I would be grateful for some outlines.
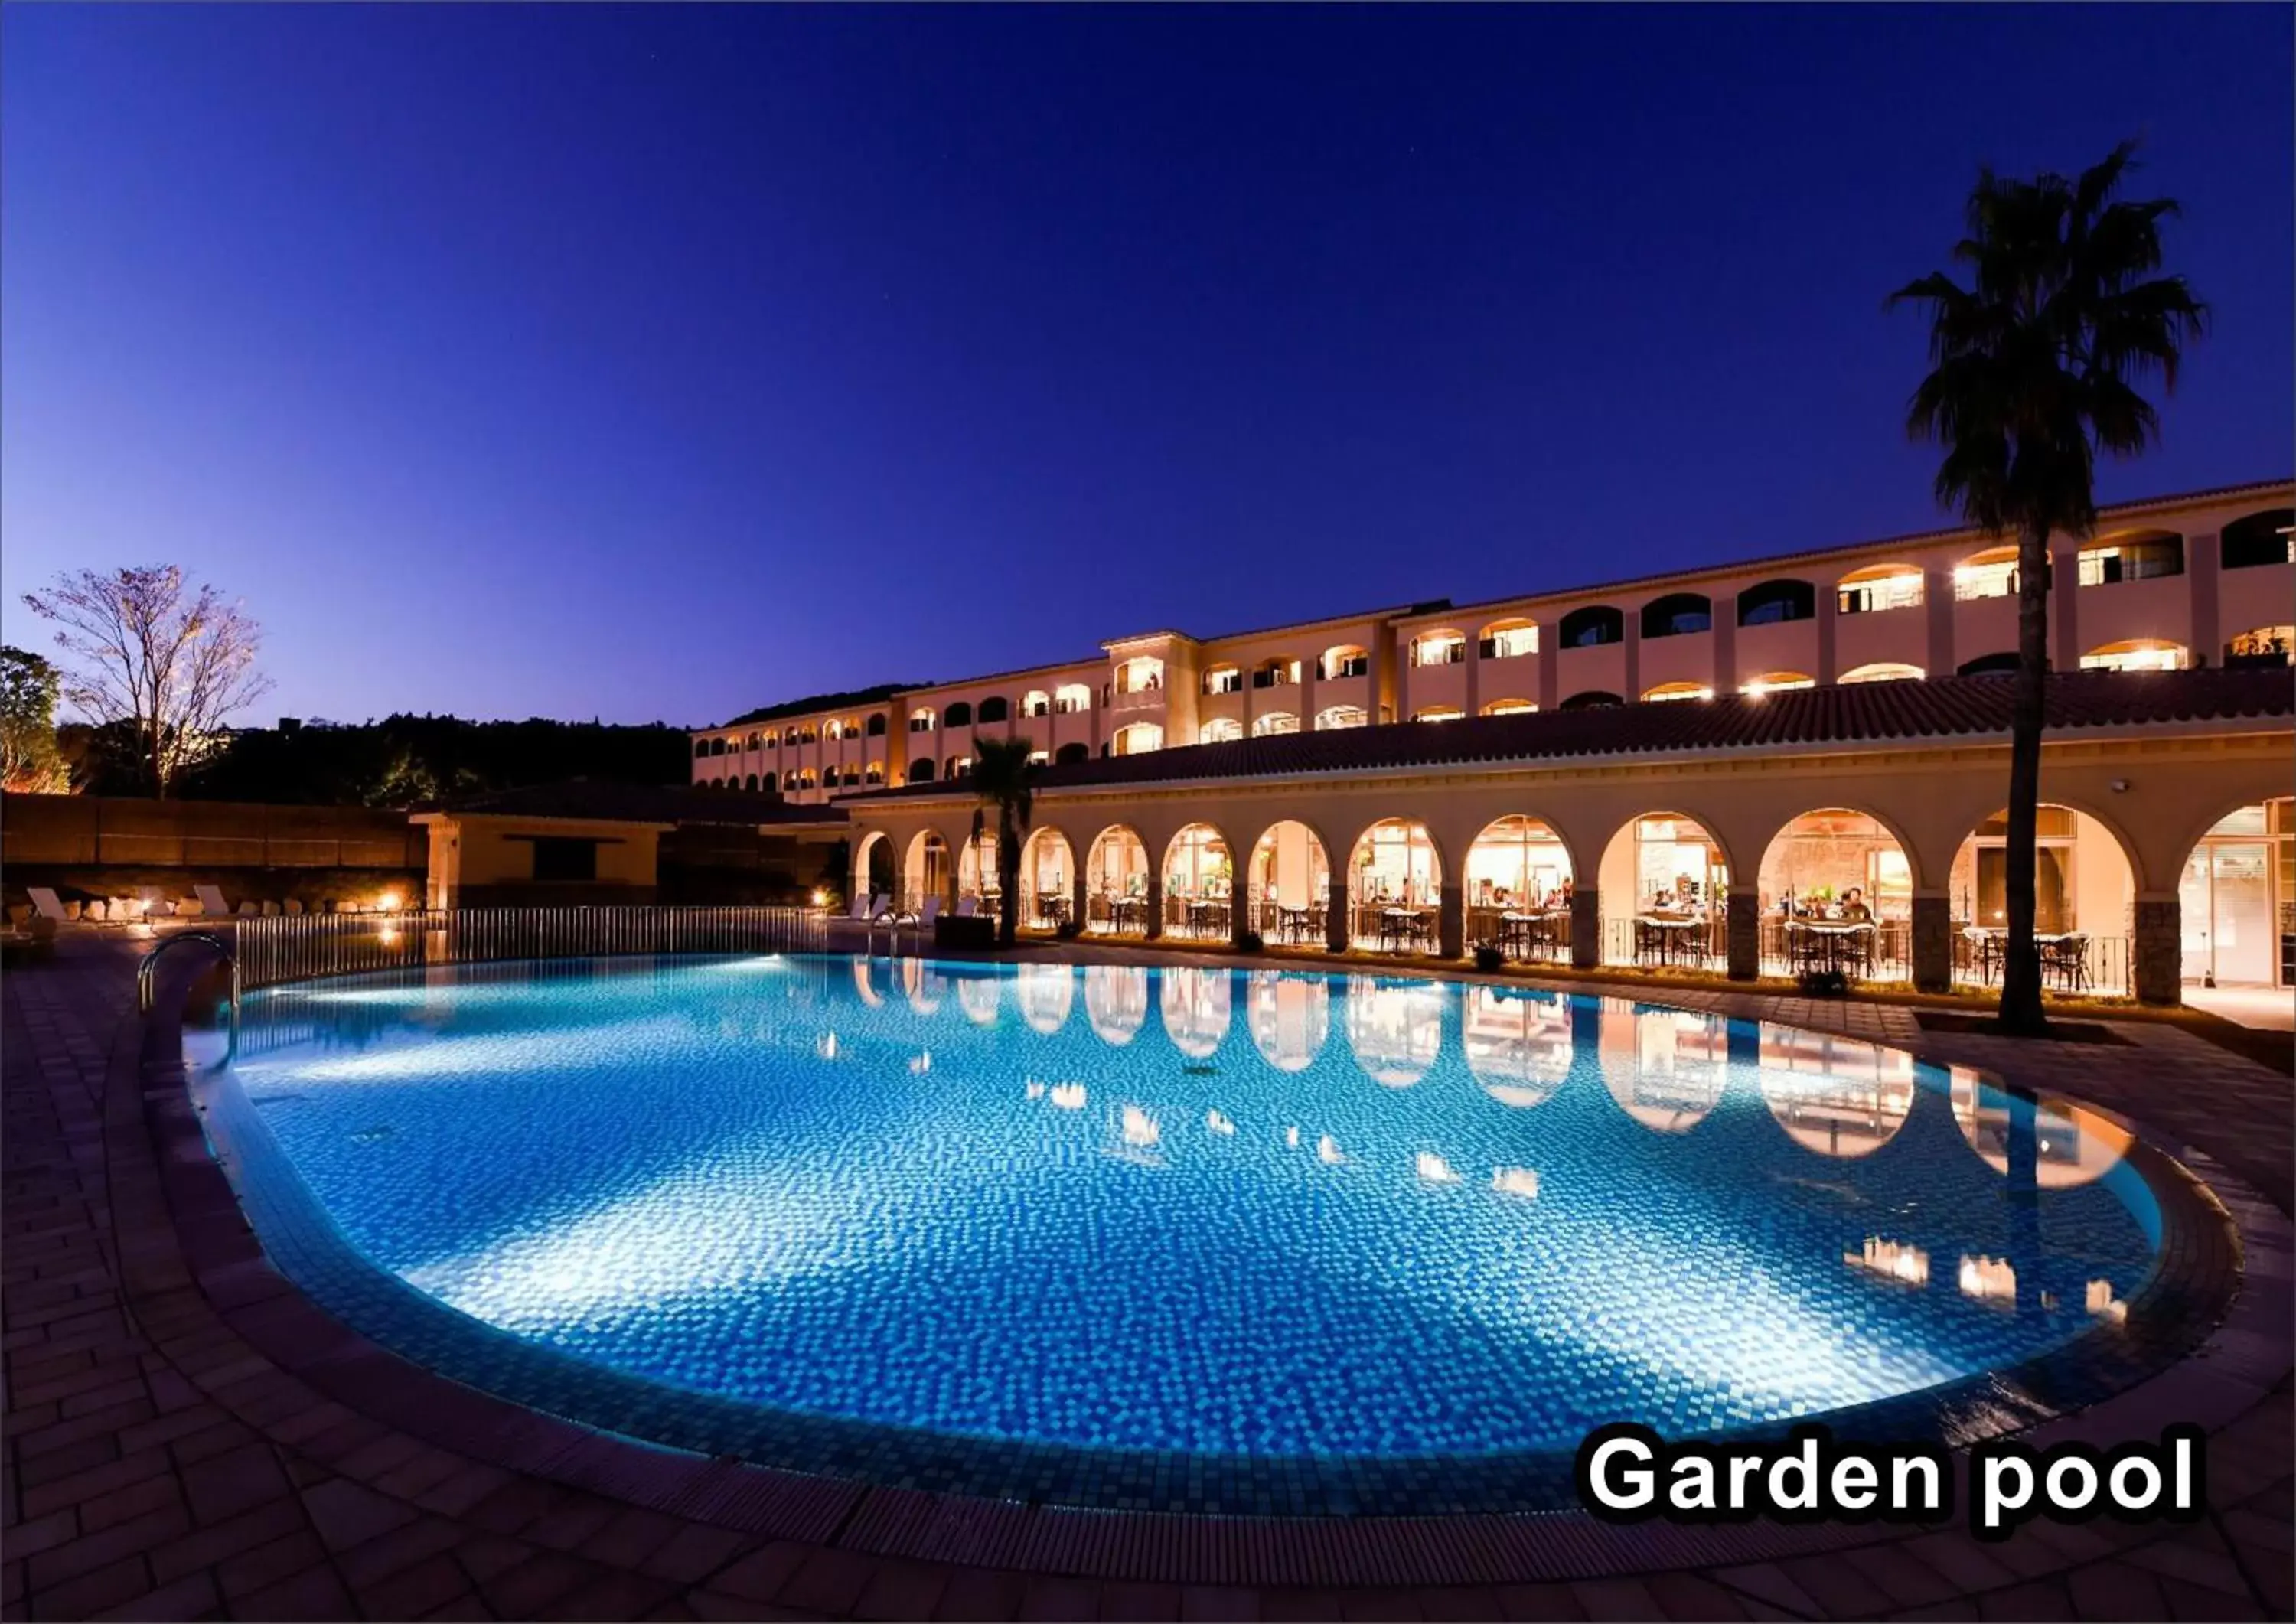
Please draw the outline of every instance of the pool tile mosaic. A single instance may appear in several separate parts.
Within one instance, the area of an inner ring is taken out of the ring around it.
[[[531,1406],[639,1438],[884,1484],[1054,1504],[1227,1513],[1429,1512],[1552,1506],[1567,1496],[1568,1448],[1601,1421],[1639,1418],[1671,1434],[1743,1431],[1825,1413],[1857,1428],[2005,1407],[2046,1415],[2052,1395],[1985,1376],[2096,1334],[2152,1286],[2161,1215],[2109,1123],[2024,1103],[1871,1045],[1660,1008],[1537,992],[1273,972],[771,958],[472,970],[275,989],[250,1001],[233,1063],[201,1088],[211,1134],[279,1267],[340,1318],[412,1360]]]

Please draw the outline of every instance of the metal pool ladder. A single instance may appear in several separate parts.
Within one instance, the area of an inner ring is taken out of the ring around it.
[[[201,944],[216,949],[231,970],[228,1001],[230,1027],[235,1038],[238,1025],[242,986],[240,966],[234,946],[214,932],[198,930],[168,937],[142,956],[136,970],[136,988],[139,1014],[150,1014],[154,998],[156,964],[169,949],[190,944]]]

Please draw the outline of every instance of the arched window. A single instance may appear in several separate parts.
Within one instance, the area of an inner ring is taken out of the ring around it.
[[[1319,731],[1357,727],[1367,725],[1369,718],[1366,711],[1361,707],[1341,705],[1328,708],[1317,714],[1315,727]]]
[[[1239,668],[1232,664],[1220,664],[1208,668],[1202,675],[1202,692],[1208,695],[1235,693],[1241,691],[1243,681]]]
[[[1924,575],[1918,567],[1887,562],[1863,568],[1843,576],[1837,586],[1837,610],[1841,614],[1872,613],[1921,606],[1924,597]]]
[[[1702,595],[1684,592],[1663,595],[1644,605],[1641,611],[1641,636],[1646,640],[1710,631],[1712,617],[1710,600]]]
[[[1610,605],[1591,605],[1574,610],[1562,618],[1559,628],[1562,647],[1569,649],[1593,647],[1620,643],[1624,636],[1624,617],[1619,610]]]
[[[1926,677],[1923,668],[1908,664],[1893,662],[1874,662],[1857,667],[1841,675],[1837,680],[1842,684],[1857,684],[1908,679],[1918,680]]]
[[[2296,626],[2283,625],[2258,627],[2236,635],[2225,645],[2224,664],[2228,668],[2282,666],[2292,663],[2292,650],[2296,648]]]
[[[1513,619],[1494,622],[1482,628],[1478,639],[1479,653],[1482,659],[1505,659],[1535,654],[1538,651],[1538,627],[1536,622],[1524,619]]]
[[[1644,692],[1641,697],[1644,702],[1659,702],[1711,699],[1713,691],[1711,687],[1686,681],[1677,681],[1659,685]]]
[[[1749,680],[1741,685],[1740,692],[1749,696],[1759,697],[1770,693],[1811,688],[1816,685],[1813,678],[1806,674],[1792,672],[1770,672]]]
[[[800,742],[800,728],[794,724],[791,724],[783,729],[783,743],[787,746],[796,746]]]
[[[762,749],[764,742],[763,736],[759,734],[754,732],[748,736],[745,748],[750,750],[758,750]]]
[[[1745,627],[1809,619],[1815,616],[1816,593],[1810,583],[1797,579],[1779,579],[1762,583],[1741,592],[1737,601],[1738,625]]]
[[[693,743],[693,756],[697,759],[704,759],[709,755],[709,741],[706,739],[696,739]]]
[[[2078,584],[2084,587],[2183,575],[2185,567],[2184,537],[2179,534],[2160,530],[2131,532],[2104,538],[2081,549],[2078,556]]]
[[[1089,711],[1092,707],[1092,693],[1088,685],[1078,682],[1060,685],[1054,693],[1054,709],[1061,714],[1077,714]]]
[[[882,761],[873,760],[868,765],[864,775],[864,783],[870,785],[881,785],[884,781],[884,769]]]
[[[859,787],[862,782],[862,775],[859,768],[855,767],[848,767],[842,775],[843,785],[849,787]]]
[[[1982,655],[1963,662],[1957,667],[1956,675],[1964,677],[2013,675],[2019,668],[2020,657],[2014,651]]]
[[[1266,736],[1297,734],[1300,730],[1300,719],[1297,715],[1287,712],[1272,712],[1254,718],[1251,730],[1254,736]]]
[[[1327,679],[1364,677],[1368,674],[1370,668],[1369,652],[1357,645],[1336,645],[1324,651],[1319,662],[1320,676]]]
[[[843,724],[836,719],[832,719],[824,726],[823,735],[825,740],[835,742],[843,737]]]
[[[1141,693],[1160,690],[1163,685],[1164,665],[1162,660],[1152,656],[1136,656],[1117,665],[1113,680],[1115,692],[1121,693]]]
[[[1121,756],[1140,754],[1160,750],[1163,743],[1163,729],[1154,723],[1139,722],[1128,725],[1119,729],[1113,739],[1114,754]]]
[[[1052,706],[1051,697],[1045,690],[1031,690],[1022,696],[1021,712],[1023,718],[1042,718],[1050,714]]]
[[[1202,743],[1213,743],[1234,741],[1244,737],[1242,725],[1237,719],[1230,718],[1216,718],[1204,722],[1200,727],[1198,742]]]
[[[912,783],[933,782],[937,765],[931,757],[922,757],[911,762],[907,770],[907,781]]]
[[[747,775],[745,789],[752,793],[759,791],[759,779],[758,775],[753,773]]]
[[[870,736],[882,736],[887,732],[887,717],[882,713],[872,713],[867,719],[865,732]]]
[[[1589,709],[1615,707],[1624,703],[1620,695],[1607,691],[1584,691],[1563,700],[1557,709],[1563,710],[1577,710]]]
[[[2019,550],[2014,545],[1985,550],[1966,558],[1955,569],[1955,590],[1956,601],[1964,602],[2013,595],[2019,592]]]
[[[799,773],[793,768],[783,774],[783,787],[785,791],[793,792],[800,787]]]
[[[1295,657],[1278,657],[1261,661],[1252,672],[1252,686],[1257,690],[1299,684],[1300,673],[1300,660]]]
[[[978,721],[983,724],[1005,722],[1009,716],[1009,702],[1004,696],[993,696],[981,701],[978,709]]]
[[[971,726],[972,721],[972,708],[969,702],[959,701],[947,706],[942,718],[942,726],[947,728],[953,728]]]
[[[800,734],[800,742],[806,744],[811,744],[816,742],[816,729],[812,723],[801,725]]]
[[[1059,766],[1071,765],[1089,761],[1091,754],[1089,747],[1081,742],[1063,744],[1059,747],[1054,755],[1054,765]]]
[[[1483,706],[1481,714],[1486,717],[1496,717],[1536,713],[1538,709],[1537,702],[1519,698],[1495,700]]]
[[[1436,722],[1463,719],[1465,712],[1456,707],[1437,705],[1422,708],[1414,712],[1412,719],[1417,722]]]
[[[1425,668],[1464,662],[1466,657],[1466,641],[1464,634],[1455,629],[1443,628],[1423,632],[1413,639],[1411,645],[1411,662],[1415,667]]]
[[[2120,671],[2183,670],[2190,665],[2189,651],[2183,645],[2163,639],[2127,639],[2105,644],[2081,656],[2080,668]]]
[[[954,755],[947,759],[944,777],[947,781],[955,781],[970,777],[973,760],[970,756]]]
[[[936,713],[930,707],[911,712],[908,724],[909,731],[913,733],[928,733],[933,731],[936,726]]]
[[[712,737],[709,742],[708,754],[713,757],[721,756],[726,753],[726,741],[721,737]]]
[[[2220,561],[2222,569],[2231,570],[2296,561],[2296,509],[2282,508],[2254,513],[2223,527],[2220,536]]]

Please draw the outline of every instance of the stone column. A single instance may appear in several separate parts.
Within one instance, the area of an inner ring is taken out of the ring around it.
[[[1949,565],[1934,563],[1926,566],[1923,572],[1923,611],[1927,634],[1927,652],[1923,664],[1929,676],[1952,676],[1956,670],[1956,653],[1954,633],[1955,583],[1953,570]]]
[[[1911,966],[1915,990],[1927,993],[1941,993],[1950,991],[1953,965],[1951,903],[1947,892],[1916,892],[1912,900],[1911,930]]]
[[[1232,947],[1242,950],[1245,935],[1257,929],[1248,886],[1242,872],[1231,857],[1230,891],[1230,940]]]
[[[1074,863],[1074,871],[1071,883],[1070,918],[1081,933],[1086,923],[1088,897],[1085,869],[1081,859]]]
[[[1447,959],[1457,959],[1464,954],[1464,888],[1462,882],[1452,881],[1441,884],[1439,903],[1438,948],[1439,956]]]
[[[2134,993],[2142,1003],[2171,1005],[2181,1004],[2182,962],[2181,909],[2178,894],[2172,892],[2140,898],[2135,903],[2131,973]]]
[[[1759,900],[1756,889],[1733,884],[1726,898],[1726,944],[1727,974],[1731,980],[1751,980],[1759,976]]]
[[[1326,904],[1326,947],[1332,953],[1345,952],[1349,948],[1350,933],[1349,886],[1346,871],[1342,868],[1333,870],[1329,878]]]
[[[1164,931],[1164,894],[1161,873],[1152,857],[1146,878],[1145,898],[1146,905],[1145,935],[1152,941],[1160,939]]]
[[[1602,951],[1599,890],[1594,886],[1580,885],[1574,889],[1570,905],[1570,962],[1575,968],[1590,969],[1600,965]]]

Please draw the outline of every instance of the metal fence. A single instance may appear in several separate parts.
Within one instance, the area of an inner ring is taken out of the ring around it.
[[[234,924],[239,983],[247,989],[303,979],[440,964],[622,955],[756,953],[824,950],[827,943],[827,915],[818,910],[782,906],[605,906],[509,907],[242,918]]]

